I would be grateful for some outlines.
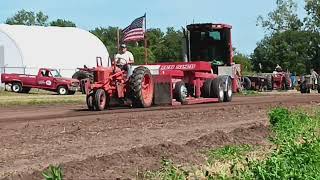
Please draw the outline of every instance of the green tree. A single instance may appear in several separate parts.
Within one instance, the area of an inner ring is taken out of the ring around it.
[[[269,13],[268,13],[267,17],[259,16],[257,20],[257,25],[260,26],[265,29],[266,32],[273,33],[277,33],[289,30],[299,30],[302,28],[303,24],[301,20],[299,18],[297,14],[297,3],[294,2],[294,0],[276,0],[276,4],[277,6],[275,10]]]
[[[292,72],[296,72],[299,74],[309,73],[311,68],[319,69],[319,54],[320,38],[319,33],[314,33],[306,31],[287,31],[274,34],[271,36],[267,36],[259,43],[252,56],[252,60],[255,71],[260,71],[260,64],[262,67],[262,72],[272,72],[278,63],[283,69],[287,69]]]
[[[107,28],[100,27],[98,28],[94,28],[96,29],[89,31],[93,34],[99,38],[104,44],[107,48],[111,58],[118,52],[117,43],[117,27],[110,27],[110,26]]]
[[[183,34],[180,30],[174,31],[176,30],[172,27],[168,27],[170,28],[167,28],[166,36],[164,38],[165,48],[166,46],[168,51],[167,53],[167,57],[169,61],[182,61],[182,46]]]
[[[50,26],[67,27],[76,27],[76,24],[73,22],[68,20],[58,19],[54,21],[52,21],[50,22]]]
[[[320,30],[320,1],[318,0],[305,0],[306,6],[305,4],[305,8],[307,15],[308,16],[304,19],[307,29],[314,32],[319,32]]]
[[[7,17],[6,24],[15,25],[26,25],[30,26],[32,25],[45,26],[47,25],[48,17],[47,15],[40,11],[36,13],[31,11],[27,11],[23,9],[23,10],[18,11],[13,17],[8,18]]]
[[[135,64],[145,64],[145,48],[142,46],[133,46],[128,48],[130,49],[129,50],[133,53],[135,61]],[[147,49],[148,57],[147,61],[148,65],[150,63],[154,63],[155,61],[155,57],[151,50],[148,47]]]
[[[163,56],[162,52],[163,53],[165,48],[164,41],[164,37],[165,33],[162,32],[161,29],[157,28],[155,29],[148,29],[147,31],[148,47],[153,54],[155,58],[156,61],[159,61]]]
[[[156,60],[160,62],[169,62],[182,61],[182,53],[181,44],[182,46],[183,33],[180,31],[176,31],[173,27],[169,27],[168,29],[167,27],[167,31],[164,35],[159,29],[153,32],[155,37],[153,39],[153,43],[151,40],[150,43],[152,43],[150,47],[155,56]]]

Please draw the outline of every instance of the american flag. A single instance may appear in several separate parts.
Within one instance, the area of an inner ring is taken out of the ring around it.
[[[123,35],[124,33],[123,42],[135,41],[138,41],[144,39],[144,29],[143,27],[146,16],[146,15],[143,16],[136,19],[128,26],[124,29],[122,31]]]

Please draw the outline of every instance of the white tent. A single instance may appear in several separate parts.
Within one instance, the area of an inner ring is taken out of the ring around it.
[[[78,67],[82,67],[85,65],[89,67],[94,67],[96,64],[96,57],[101,57],[103,61],[103,66],[109,66],[109,55],[107,50],[103,43],[95,36],[89,32],[78,28],[64,27],[48,27],[34,26],[12,25],[0,24],[0,74],[5,72],[8,73],[20,73],[35,74],[39,68],[44,67],[60,69],[61,74],[66,77],[71,77]]]

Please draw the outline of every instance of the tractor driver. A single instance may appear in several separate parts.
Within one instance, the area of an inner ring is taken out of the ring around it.
[[[134,63],[134,59],[133,54],[129,51],[127,50],[127,46],[125,44],[121,44],[120,48],[120,52],[119,53],[115,55],[115,62],[118,67],[125,70],[128,70],[128,66]]]
[[[277,65],[274,72],[272,73],[274,74],[278,74],[276,73],[282,72],[282,69],[280,65],[278,63]]]

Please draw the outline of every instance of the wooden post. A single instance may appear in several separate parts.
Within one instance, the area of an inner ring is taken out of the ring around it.
[[[144,42],[145,56],[145,65],[149,64],[148,63],[147,60],[148,62],[148,58],[147,43],[147,36],[146,32],[147,34],[146,23],[146,15],[145,13],[144,24],[144,29],[145,27],[144,36]]]

